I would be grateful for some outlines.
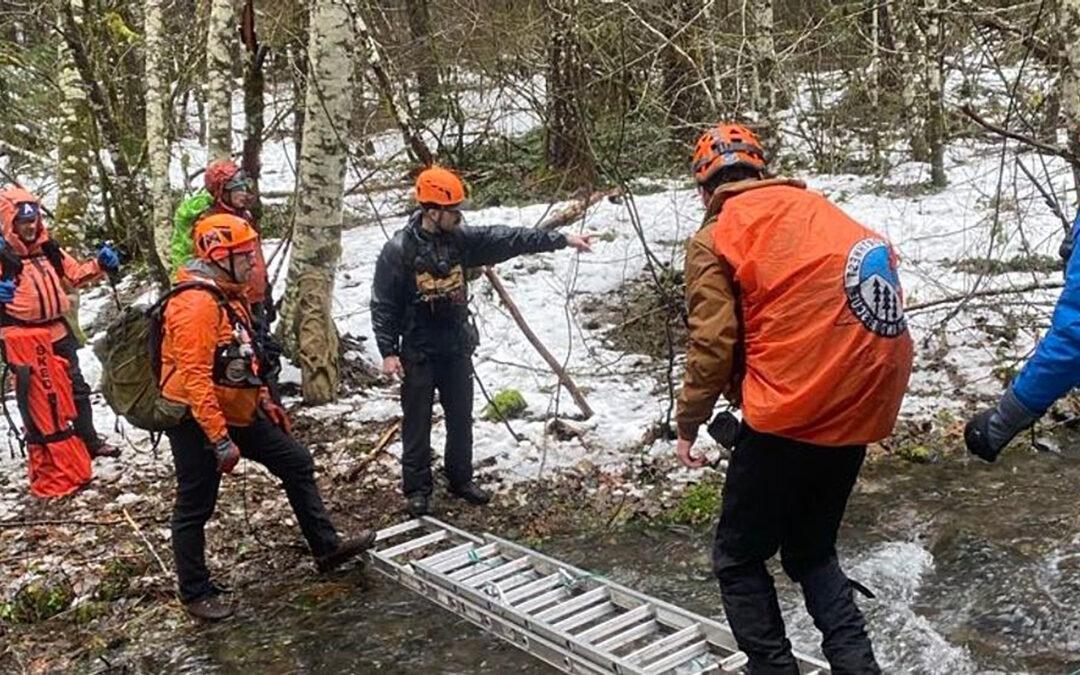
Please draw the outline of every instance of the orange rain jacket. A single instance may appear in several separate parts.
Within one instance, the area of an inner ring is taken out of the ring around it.
[[[744,420],[755,430],[817,445],[834,446],[863,444],[879,440],[891,434],[911,371],[914,347],[904,318],[896,257],[889,243],[842,212],[821,195],[807,191],[799,180],[772,179],[743,181],[723,186],[714,194],[703,227],[687,245],[686,274],[690,337],[686,371],[676,413],[680,437],[694,440],[699,426],[707,421],[720,394],[742,405]]]
[[[241,324],[235,326],[211,292],[194,289],[179,293],[169,300],[164,313],[161,352],[161,388],[163,397],[188,405],[196,421],[211,442],[217,442],[227,435],[226,426],[248,426],[255,420],[262,388],[258,385],[223,385],[215,375],[222,368],[216,362],[220,348],[252,344],[251,316],[245,295],[247,286],[219,281],[207,263],[194,258],[178,270],[177,282],[202,281],[214,284],[223,291]],[[252,354],[250,366],[252,372],[258,373],[256,359]]]
[[[68,328],[61,318],[71,307],[64,285],[77,288],[87,285],[103,277],[103,271],[96,260],[79,262],[62,250],[58,251],[62,272],[62,276],[43,251],[43,246],[51,240],[45,224],[40,222],[38,237],[28,245],[13,231],[17,204],[25,202],[41,203],[32,193],[20,188],[8,188],[0,192],[0,228],[5,244],[22,260],[22,271],[18,278],[14,300],[5,306],[5,322],[26,325],[37,325],[48,327],[53,342],[63,339],[68,333]]]

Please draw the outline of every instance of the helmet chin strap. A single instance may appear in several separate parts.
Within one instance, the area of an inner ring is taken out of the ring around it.
[[[235,256],[230,253],[228,257],[229,263],[228,269],[218,261],[213,261],[214,266],[216,267],[228,276],[233,283],[240,283],[236,276],[235,261]]]

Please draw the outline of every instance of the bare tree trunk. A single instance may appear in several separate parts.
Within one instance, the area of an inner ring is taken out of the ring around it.
[[[1068,150],[1076,156],[1080,156],[1080,0],[1061,0],[1061,41],[1064,47],[1063,71],[1060,79],[1061,107],[1066,120],[1068,136]],[[1073,165],[1074,186],[1080,187],[1080,167]]]
[[[309,50],[309,65],[303,150],[299,163],[301,188],[297,204],[293,251],[290,259],[282,321],[282,331],[287,351],[296,355],[301,368],[303,399],[310,403],[326,403],[336,399],[339,379],[338,362],[338,337],[331,311],[334,274],[340,258],[346,146],[343,134],[348,125],[352,69],[351,48],[353,32],[345,0],[316,0],[312,11]]]
[[[881,8],[881,0],[868,0],[872,3],[871,14],[871,60],[867,80],[868,94],[871,111],[871,165],[875,171],[881,167],[880,126],[880,83],[881,60],[880,54],[881,24],[882,13]]]
[[[752,105],[760,121],[764,123],[762,139],[772,155],[778,150],[779,135],[776,127],[778,62],[775,47],[773,5],[772,0],[755,0],[751,6],[753,25],[753,68]]]
[[[259,43],[255,28],[254,0],[245,0],[241,33],[247,56],[245,68],[244,83],[245,137],[243,147],[242,166],[252,183],[255,194],[259,195],[259,181],[261,174],[261,157],[263,136],[265,125],[265,103],[264,99],[265,81],[263,66],[266,53],[265,47]],[[261,199],[256,199],[250,208],[256,228],[261,221],[263,208]]]
[[[145,0],[145,13],[147,101],[146,120],[150,178],[152,222],[155,249],[161,261],[168,260],[172,220],[168,177],[170,153],[167,126],[172,112],[166,108],[169,97],[167,72],[165,66],[165,42],[163,38],[163,12],[168,10],[163,6],[163,0]]]
[[[60,61],[59,86],[61,95],[60,110],[60,135],[58,145],[58,201],[51,224],[51,233],[65,246],[84,239],[84,219],[93,177],[90,162],[90,147],[87,141],[87,131],[84,127],[89,114],[87,98],[68,46],[62,43],[60,47]],[[78,12],[82,13],[81,2],[76,1],[79,5]]]
[[[712,121],[717,112],[710,99],[711,95],[699,29],[702,20],[699,16],[705,8],[703,0],[676,0],[669,5],[666,35],[669,42],[661,52],[663,87],[670,127],[675,141],[681,144],[694,140],[704,122]]]
[[[909,143],[912,160],[920,162],[929,162],[930,154],[927,145],[924,124],[926,117],[921,110],[923,106],[923,98],[918,95],[920,81],[926,80],[926,50],[922,31],[916,20],[917,7],[915,3],[920,0],[896,0],[894,15],[897,24],[895,34],[900,55],[901,106],[903,122]]]
[[[412,61],[415,65],[415,69],[420,105],[420,117],[427,117],[439,109],[441,103],[439,73],[439,61],[431,34],[431,20],[428,0],[406,0],[406,10],[411,37]]]
[[[595,163],[588,141],[584,104],[585,71],[577,27],[579,0],[546,0],[550,24],[550,35],[548,45],[547,100],[548,106],[546,160],[549,167],[566,174],[568,187],[574,188],[593,184],[597,175]]]
[[[927,26],[927,76],[929,105],[927,125],[927,141],[930,149],[931,181],[934,186],[943,187],[948,184],[944,166],[944,155],[947,130],[944,103],[944,50],[943,46],[941,0],[926,0],[925,6]]]
[[[232,46],[235,40],[236,14],[233,0],[211,0],[209,26],[206,50],[207,85],[208,89],[207,140],[208,161],[232,157],[232,93],[234,88],[232,62]]]

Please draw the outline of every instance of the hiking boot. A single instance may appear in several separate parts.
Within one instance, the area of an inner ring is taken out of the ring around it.
[[[335,551],[315,558],[316,569],[321,573],[329,572],[337,568],[345,562],[369,549],[375,542],[376,534],[373,530],[362,530],[357,537],[343,541]]]
[[[464,500],[473,505],[484,505],[490,502],[490,494],[481,488],[474,482],[471,481],[457,488],[451,488],[450,492],[454,495],[464,499]]]
[[[110,458],[118,458],[121,454],[120,448],[106,442],[102,442],[94,447],[87,447],[91,458],[105,457]]]
[[[419,517],[427,515],[431,512],[430,496],[425,493],[414,493],[407,496],[407,502],[406,509],[409,514],[414,517]]]
[[[216,594],[212,594],[198,600],[185,604],[185,608],[190,615],[196,618],[208,621],[220,621],[233,616],[233,610],[231,606],[224,601]]]

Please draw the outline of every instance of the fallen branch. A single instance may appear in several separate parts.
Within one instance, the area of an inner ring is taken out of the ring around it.
[[[559,211],[553,214],[535,227],[541,230],[550,231],[570,224],[582,218],[590,207],[604,199],[614,198],[621,194],[621,190],[618,186],[606,190],[596,191],[573,202]]]
[[[166,566],[151,543],[131,516],[125,507],[120,508],[128,523],[134,531],[142,540],[163,571],[166,576],[170,576],[171,572]]]
[[[484,272],[486,277],[506,307],[525,336],[533,346],[541,355],[558,378],[560,382],[570,393],[575,403],[587,419],[593,416],[594,412],[570,376],[562,366],[547,349],[528,325],[520,311],[506,290],[497,274],[490,268],[485,268]]]
[[[1039,290],[1051,290],[1064,288],[1064,281],[1059,282],[1034,283],[1023,286],[1001,289],[988,289],[939,299],[910,305],[905,308],[905,312],[913,312],[953,303],[962,302],[974,298],[980,298],[1023,293]]]
[[[401,429],[401,420],[399,420],[390,427],[384,431],[370,453],[349,472],[346,477],[348,481],[355,481],[367,468],[372,463],[386,450]]]
[[[965,115],[982,127],[1001,136],[1020,142],[1053,155],[1063,158],[1071,164],[1080,167],[1080,158],[1068,151],[1057,146],[1040,141],[1030,136],[1015,132],[988,122],[972,109],[970,105],[966,104],[959,109]]]
[[[56,519],[52,520],[20,521],[0,521],[0,529],[10,529],[27,528],[43,526],[112,526],[125,524],[126,520],[122,519],[105,521],[89,520],[79,520],[75,519],[67,520]],[[148,521],[154,520],[153,518],[147,517],[141,519]]]

